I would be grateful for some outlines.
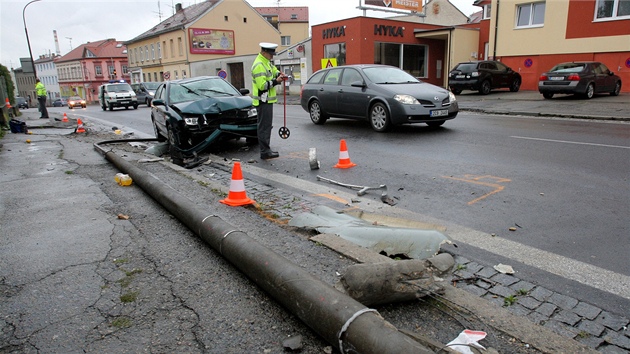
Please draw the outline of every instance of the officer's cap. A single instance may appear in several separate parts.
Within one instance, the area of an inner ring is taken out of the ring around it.
[[[272,54],[275,54],[275,51],[278,46],[278,44],[271,43],[265,42],[261,42],[260,45],[261,49]]]

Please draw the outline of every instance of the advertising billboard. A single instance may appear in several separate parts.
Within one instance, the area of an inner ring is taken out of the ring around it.
[[[233,55],[235,54],[235,45],[234,30],[191,28],[190,28],[189,30],[190,48],[190,54],[210,54]]]
[[[364,6],[384,7],[389,9],[404,10],[412,11],[417,12],[422,12],[422,4],[421,0],[364,0]]]

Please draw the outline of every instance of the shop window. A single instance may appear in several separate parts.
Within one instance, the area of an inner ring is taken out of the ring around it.
[[[597,0],[595,19],[598,20],[605,20],[623,18],[630,18],[630,1],[626,0]]]
[[[341,66],[346,64],[346,43],[338,43],[334,44],[329,44],[324,46],[324,58],[333,58],[337,59],[337,66]]]
[[[427,53],[426,46],[422,45],[414,45],[394,43],[384,43],[376,42],[374,49],[374,63],[394,66],[400,68],[415,77],[426,78],[427,76],[426,66],[427,58],[426,59]]]
[[[546,5],[543,1],[538,3],[533,3],[521,5],[517,6],[517,12],[516,27],[541,27],[544,23],[545,9]]]

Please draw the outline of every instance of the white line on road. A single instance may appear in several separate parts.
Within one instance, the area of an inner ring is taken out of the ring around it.
[[[541,141],[552,142],[570,144],[586,145],[593,146],[608,147],[615,148],[630,149],[630,146],[625,146],[611,145],[603,144],[591,143],[581,142],[569,141],[559,140],[547,139],[539,138],[527,137],[515,136],[511,136],[511,138],[521,139],[532,140]]]

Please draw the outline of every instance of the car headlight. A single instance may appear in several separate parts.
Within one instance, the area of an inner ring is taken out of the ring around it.
[[[185,123],[188,125],[198,125],[198,118],[196,117],[186,117],[188,118],[184,118]]]
[[[254,107],[252,107],[252,108],[248,110],[248,115],[247,113],[248,118],[257,116],[257,109]]]
[[[414,97],[409,95],[399,94],[394,96],[394,99],[399,102],[403,104],[413,105],[414,104],[420,104],[418,100]]]
[[[451,102],[455,102],[457,100],[455,94],[453,92],[449,91],[449,101]]]

